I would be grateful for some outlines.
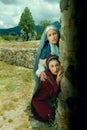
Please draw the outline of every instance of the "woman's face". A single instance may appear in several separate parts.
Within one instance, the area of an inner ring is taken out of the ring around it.
[[[57,31],[53,29],[51,29],[47,31],[47,38],[50,43],[55,44],[58,42],[59,37]]]
[[[49,69],[53,75],[57,75],[57,74],[60,69],[60,64],[57,60],[53,60],[49,62]]]

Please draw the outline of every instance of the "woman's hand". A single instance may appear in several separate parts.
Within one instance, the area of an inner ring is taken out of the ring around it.
[[[56,80],[58,84],[59,84],[63,76],[63,71],[62,70],[58,70],[60,71],[58,72]]]
[[[41,71],[40,77],[41,81],[45,81],[46,77],[46,75],[44,71],[42,73]]]

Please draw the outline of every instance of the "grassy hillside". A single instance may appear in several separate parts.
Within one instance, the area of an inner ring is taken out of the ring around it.
[[[18,67],[9,65],[3,62],[0,62],[0,130],[29,130],[29,124],[28,117],[24,111],[26,108],[27,104],[29,101],[31,97],[33,88],[32,72],[33,71],[22,67]]]
[[[42,123],[39,127],[35,128],[30,128],[31,121],[32,121],[30,117],[29,119],[30,110],[28,111],[28,115],[25,111],[25,110],[27,106],[31,100],[34,84],[34,82],[32,76],[32,71],[33,70],[22,67],[19,67],[11,65],[5,63],[0,61],[0,130],[45,130],[55,130],[54,126],[51,126],[47,124]],[[33,121],[34,123],[34,120]]]

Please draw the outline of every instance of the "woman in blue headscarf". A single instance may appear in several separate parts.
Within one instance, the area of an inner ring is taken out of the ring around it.
[[[46,64],[45,62],[47,57],[51,54],[57,54],[55,55],[59,56],[59,43],[60,35],[59,31],[57,27],[53,25],[50,25],[46,27],[42,35],[39,45],[36,55],[34,65],[34,73],[35,87],[34,91],[37,90],[38,87],[40,83],[40,79],[41,81],[45,81],[46,77],[45,73],[44,72],[45,68],[46,70]]]

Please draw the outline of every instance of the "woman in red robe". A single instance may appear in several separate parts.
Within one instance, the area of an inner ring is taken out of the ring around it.
[[[62,74],[60,70],[60,63],[58,59],[58,56],[54,55],[49,55],[47,59],[46,60],[46,64],[48,68],[48,69],[43,72],[45,72],[47,77],[46,77],[45,81],[41,81],[40,86],[33,96],[31,104],[32,104],[33,112],[35,119],[36,119],[43,122],[47,122],[51,121],[55,119],[56,101],[56,100],[58,96],[58,94],[60,90],[60,83],[62,76]]]

